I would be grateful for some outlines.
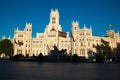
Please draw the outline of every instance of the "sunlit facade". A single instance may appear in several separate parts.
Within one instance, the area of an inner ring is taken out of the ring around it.
[[[26,23],[24,30],[15,29],[14,34],[13,42],[14,44],[14,55],[19,54],[27,55],[32,56],[33,54],[37,56],[38,55],[41,53],[44,55],[46,55],[50,54],[51,50],[54,50],[54,46],[56,46],[59,50],[66,49],[68,54],[72,53],[73,54],[77,54],[79,56],[83,56],[87,58],[88,58],[88,52],[91,51],[95,51],[95,48],[93,48],[93,43],[94,45],[99,44],[101,44],[101,38],[109,42],[110,42],[111,49],[112,48],[116,48],[118,42],[120,42],[120,37],[119,32],[117,33],[116,34],[114,30],[111,30],[107,31],[107,37],[99,36],[93,36],[92,33],[92,29],[91,25],[90,28],[87,28],[85,24],[83,29],[79,27],[79,22],[77,21],[73,21],[71,27],[72,25],[72,34],[69,34],[69,32],[65,32],[67,33],[66,37],[62,37],[58,36],[58,31],[61,31],[62,33],[62,28],[60,24],[59,25],[59,20],[60,16],[58,11],[57,9],[53,10],[53,8],[50,13],[50,19],[49,23],[46,27],[43,33],[36,33],[36,37],[34,39],[32,36],[32,24],[30,23]],[[73,36],[70,36],[71,35]]]
[[[72,22],[72,32],[74,40],[75,41],[71,44],[73,44],[72,49],[73,47],[72,51],[73,51],[72,53],[78,54],[80,56],[85,56],[87,58],[89,57],[88,54],[90,51],[95,52],[96,52],[96,50],[93,46],[93,45],[97,45],[98,43],[98,45],[102,44],[101,42],[101,38],[102,39],[106,41],[109,42],[110,47],[113,49],[117,47],[117,43],[120,43],[120,36],[118,31],[117,33],[113,30],[109,30],[105,33],[107,33],[107,36],[96,36],[92,35],[92,29],[91,25],[90,28],[87,28],[85,24],[84,27],[85,28],[80,28],[79,26],[79,22],[75,21],[77,22]]]

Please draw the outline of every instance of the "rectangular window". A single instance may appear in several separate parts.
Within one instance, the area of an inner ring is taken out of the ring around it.
[[[76,30],[78,28],[75,27],[74,29]]]
[[[52,21],[53,25],[55,22],[56,21]]]
[[[39,38],[44,38],[44,36],[39,36]]]
[[[23,37],[23,35],[18,35],[18,37]]]
[[[30,48],[30,43],[29,46]]]
[[[48,35],[48,37],[56,37],[56,35]]]
[[[55,16],[54,18],[53,16],[52,20],[56,20]]]
[[[27,50],[25,52],[27,55]]]

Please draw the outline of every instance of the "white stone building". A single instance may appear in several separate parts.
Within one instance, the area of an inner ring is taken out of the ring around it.
[[[93,48],[93,44],[101,44],[101,38],[109,42],[110,42],[110,46],[115,49],[118,42],[120,43],[120,37],[119,32],[117,33],[116,34],[114,30],[111,30],[107,31],[107,37],[99,36],[93,36],[92,33],[92,28],[91,26],[89,30],[86,26],[85,24],[83,29],[79,27],[79,23],[78,21],[72,22],[72,36],[71,38],[69,32],[65,32],[67,33],[66,37],[59,37],[58,34],[59,36],[58,32],[61,31],[62,33],[62,28],[60,24],[59,23],[59,17],[60,17],[59,13],[57,9],[53,10],[51,10],[50,15],[50,21],[48,25],[46,27],[44,33],[36,33],[36,37],[34,38],[32,38],[32,24],[30,23],[26,23],[25,29],[22,31],[17,28],[14,32],[14,37],[13,41],[14,45],[14,55],[18,54],[22,54],[24,55],[28,54],[29,56],[36,55],[36,56],[40,54],[38,53],[43,53],[43,55],[47,55],[51,52],[50,51],[54,49],[54,45],[55,46],[60,50],[62,49],[66,49],[68,54],[72,53],[73,54],[78,54],[78,56],[83,56],[87,58],[88,58],[88,53],[90,50],[95,51],[95,48]]]

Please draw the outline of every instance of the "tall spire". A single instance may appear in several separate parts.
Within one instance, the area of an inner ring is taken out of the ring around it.
[[[53,8],[51,8],[51,12],[53,12]]]
[[[92,29],[92,25],[90,25],[90,29]]]
[[[56,8],[55,11],[58,11],[58,8]]]
[[[16,30],[18,31],[18,29],[19,31],[18,26]]]
[[[86,24],[84,24],[84,29],[86,29]]]

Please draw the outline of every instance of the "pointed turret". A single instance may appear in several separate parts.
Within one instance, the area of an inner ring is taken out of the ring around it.
[[[90,25],[90,29],[92,30],[92,25]]]
[[[17,26],[16,32],[17,31],[19,30]]]
[[[79,22],[77,21],[73,21],[72,23],[72,27],[74,28],[76,28],[74,27],[79,28]]]
[[[86,24],[84,24],[84,29],[86,29]]]
[[[52,10],[54,9],[51,9],[50,16],[50,24],[58,24],[59,26],[59,14],[58,9]]]

